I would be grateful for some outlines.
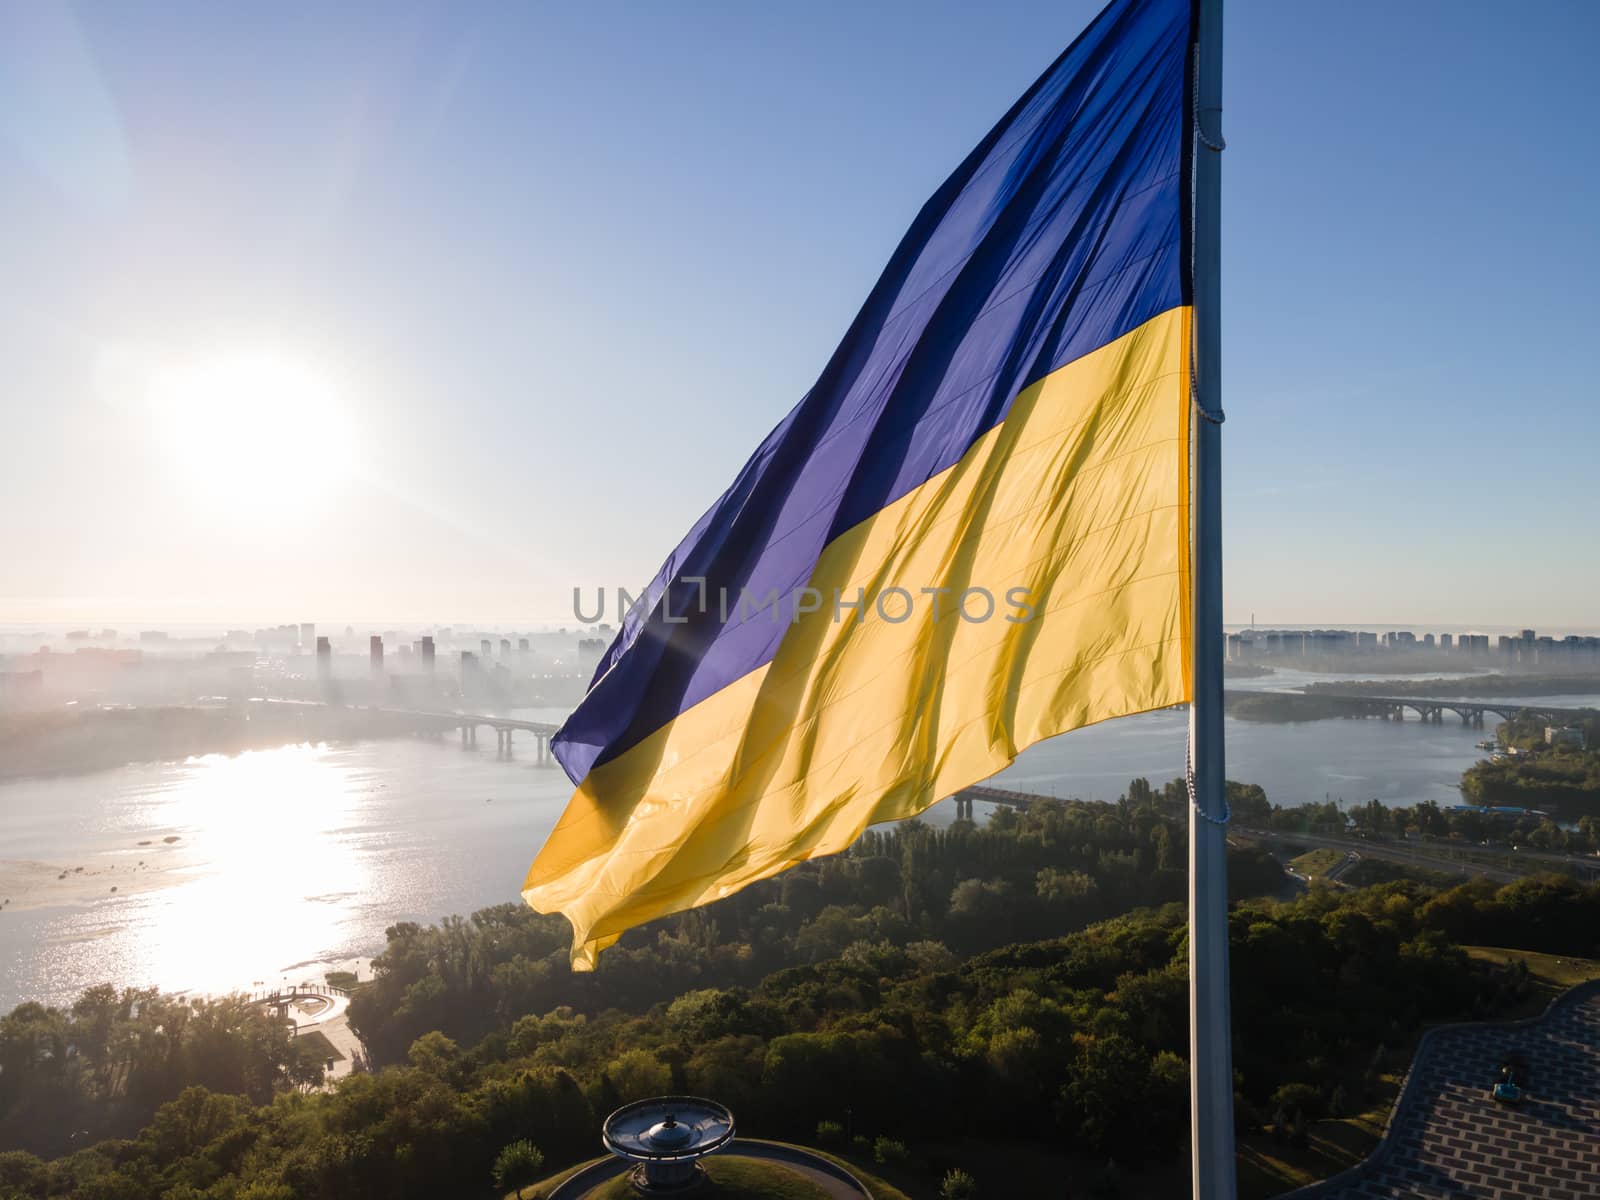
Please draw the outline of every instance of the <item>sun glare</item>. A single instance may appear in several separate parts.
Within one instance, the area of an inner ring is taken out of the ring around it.
[[[197,503],[218,505],[230,515],[303,509],[326,500],[350,474],[353,449],[349,419],[341,395],[326,376],[296,361],[276,355],[243,353],[195,361],[160,373],[151,381],[150,398],[156,433]]]

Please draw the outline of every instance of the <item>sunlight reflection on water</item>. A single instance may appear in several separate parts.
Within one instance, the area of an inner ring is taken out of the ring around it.
[[[382,950],[386,927],[402,920],[429,921],[517,899],[526,868],[571,794],[563,772],[522,758],[499,759],[491,742],[463,750],[455,741],[418,739],[343,745],[308,745],[0,785],[0,856],[48,864],[46,896],[61,871],[84,867],[91,881],[41,907],[17,904],[0,913],[0,1013],[26,998],[65,1003],[97,981],[211,993],[316,977]],[[1457,802],[1460,773],[1481,755],[1474,744],[1486,734],[1449,722],[1326,721],[1296,725],[1261,725],[1228,720],[1228,777],[1260,783],[1275,802],[1291,805],[1330,796],[1359,804],[1376,795],[1389,803]],[[1161,783],[1182,773],[1187,713],[1167,711],[1110,722],[1045,741],[995,779],[1000,786],[1089,799],[1114,800],[1136,775]],[[943,802],[923,818],[939,825],[954,819],[953,805]],[[518,713],[534,720],[559,720],[559,712]]]
[[[384,927],[515,900],[527,865],[567,798],[569,789],[561,772],[446,742],[394,741],[347,746],[296,746],[7,785],[0,789],[0,836],[10,854],[70,869],[82,864],[108,886],[85,903],[81,889],[62,903],[0,914],[0,960],[15,965],[0,978],[0,1012],[26,997],[62,1002],[101,979],[179,991],[217,992],[310,977],[382,949]]]

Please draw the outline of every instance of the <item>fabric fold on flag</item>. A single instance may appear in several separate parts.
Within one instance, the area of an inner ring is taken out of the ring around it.
[[[530,870],[522,895],[539,911],[566,913],[574,927],[573,966],[586,968],[629,927],[723,897],[808,858],[843,851],[869,824],[908,817],[1007,766],[1023,748],[1058,732],[1190,699],[1189,445],[1192,17],[1190,0],[1117,0],[1035,83],[924,207],[821,376],[674,552],[630,612],[583,700],[551,745],[578,789]]]

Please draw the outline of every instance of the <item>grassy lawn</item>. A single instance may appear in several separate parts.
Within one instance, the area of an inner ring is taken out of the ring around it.
[[[912,1177],[903,1169],[898,1169],[846,1158],[811,1146],[801,1147],[845,1168],[861,1180],[876,1200],[912,1200],[907,1193],[907,1185],[913,1185]],[[915,1188],[915,1195],[932,1195],[937,1186],[924,1184]],[[879,1174],[887,1170],[902,1182],[903,1187],[897,1187]]]
[[[922,1200],[936,1198],[946,1168],[958,1167],[974,1176],[980,1197],[1007,1200],[1059,1200],[1064,1196],[1088,1196],[1108,1165],[1103,1157],[1067,1153],[1039,1143],[965,1137],[914,1146],[912,1151],[925,1166],[917,1170],[873,1166],[871,1170],[882,1172],[892,1181],[903,1181],[900,1192],[888,1191],[853,1162],[846,1163],[878,1197],[900,1200],[902,1192]],[[1169,1159],[1117,1162],[1115,1194],[1122,1200],[1165,1200],[1189,1194],[1189,1161],[1181,1153]]]
[[[1412,880],[1436,887],[1449,887],[1462,882],[1461,877],[1447,871],[1435,870],[1412,864],[1403,864],[1375,858],[1364,858],[1339,875],[1338,882],[1350,887],[1362,887],[1399,880]]]
[[[798,1173],[780,1164],[717,1154],[705,1160],[704,1165],[711,1182],[707,1189],[695,1193],[697,1197],[713,1200],[830,1200],[824,1189]],[[596,1200],[631,1200],[636,1195],[626,1175],[609,1182],[595,1193]]]
[[[1299,873],[1313,880],[1325,877],[1328,871],[1342,864],[1347,856],[1345,851],[1332,848],[1319,848],[1300,855],[1289,861],[1288,866]]]
[[[1375,1085],[1375,1094],[1367,1111],[1348,1117],[1318,1121],[1309,1125],[1309,1144],[1302,1150],[1277,1141],[1266,1131],[1238,1138],[1237,1150],[1238,1193],[1240,1200],[1260,1200],[1327,1177],[1356,1164],[1368,1155],[1379,1141],[1410,1061],[1414,1046],[1386,1055]]]
[[[530,1200],[534,1197],[543,1197],[570,1176],[594,1163],[612,1156],[604,1155],[564,1167],[525,1187],[521,1193],[523,1200]],[[503,1194],[502,1200],[516,1200],[518,1193],[514,1191],[509,1191]]]
[[[1521,950],[1492,947],[1472,946],[1464,948],[1473,959],[1496,965],[1505,965],[1521,959],[1526,965],[1535,987],[1526,1004],[1507,1016],[1518,1017],[1538,1015],[1558,995],[1576,984],[1600,977],[1600,961],[1568,956],[1556,956]]]
[[[706,1159],[707,1170],[719,1188],[695,1194],[709,1200],[742,1200],[759,1197],[775,1200],[813,1200],[813,1196],[826,1198],[811,1181],[776,1163],[741,1158],[736,1155],[719,1155]],[[868,1167],[809,1146],[801,1146],[804,1150],[829,1160],[852,1172],[869,1189],[876,1200],[912,1200],[905,1190],[896,1187],[874,1173],[883,1167]],[[522,1200],[545,1196],[572,1174],[608,1156],[602,1156],[562,1168],[523,1190]],[[603,1200],[635,1196],[627,1184],[626,1174],[610,1181],[595,1194]],[[935,1183],[920,1185],[914,1194],[919,1197],[933,1195],[937,1187]],[[507,1192],[500,1200],[517,1200],[516,1192]]]

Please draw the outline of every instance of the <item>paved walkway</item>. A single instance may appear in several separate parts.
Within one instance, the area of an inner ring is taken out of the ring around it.
[[[280,996],[287,1001],[287,1014],[294,1023],[296,1036],[312,1032],[321,1033],[338,1054],[323,1086],[330,1089],[334,1082],[352,1073],[355,1059],[364,1052],[360,1042],[349,1025],[347,1012],[349,999],[347,993],[334,989],[325,989],[310,985],[303,985],[282,993],[260,993],[251,995],[252,1002],[271,1008]]]
[[[298,1027],[300,1032],[316,1031],[325,1036],[340,1056],[334,1062],[333,1070],[328,1077],[329,1084],[352,1073],[356,1058],[364,1053],[361,1043],[349,1025],[347,1014],[342,1009],[337,1015],[308,1024],[303,1021]]]
[[[1436,1200],[1589,1200],[1600,1195],[1600,985],[1581,985],[1556,1001],[1544,1016],[1530,1021],[1449,1026],[1428,1033],[1419,1048],[1381,1146],[1365,1162],[1327,1181],[1288,1193],[1297,1200]],[[1488,1093],[1501,1065],[1512,1051],[1521,1053],[1528,1065],[1526,1097],[1516,1108],[1495,1102]]]

